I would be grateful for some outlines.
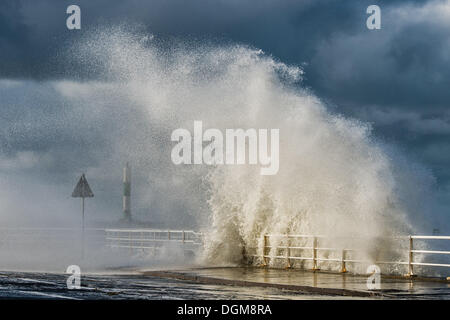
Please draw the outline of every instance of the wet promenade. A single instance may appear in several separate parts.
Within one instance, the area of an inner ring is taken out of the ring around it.
[[[107,272],[87,273],[81,275],[81,289],[68,290],[66,283],[68,275],[63,273],[15,272],[0,271],[0,299],[103,299],[222,299],[226,300],[241,299],[296,299],[305,300],[328,299],[450,299],[450,283],[442,281],[427,281],[419,279],[413,280],[386,278],[381,278],[381,290],[368,290],[366,283],[368,277],[296,270],[252,268],[199,268],[164,270],[150,270],[119,268]]]
[[[383,299],[450,299],[450,281],[445,281],[441,279],[431,279],[417,278],[413,280],[397,277],[389,277],[381,276],[380,290],[369,290],[367,284],[367,277],[348,274],[344,274],[295,270],[255,268],[236,268],[202,268],[186,270],[158,271],[150,271],[144,272],[145,275],[163,277],[208,284],[269,288],[275,288],[287,291],[308,293],[319,295]]]

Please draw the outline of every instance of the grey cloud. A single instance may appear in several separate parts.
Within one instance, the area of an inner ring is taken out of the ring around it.
[[[337,103],[348,104],[353,106],[370,104],[391,105],[395,103],[398,107],[423,109],[428,108],[446,108],[450,97],[449,85],[450,67],[447,53],[450,46],[448,35],[450,31],[450,25],[443,20],[428,21],[418,20],[413,17],[429,9],[418,7],[411,7],[405,6],[403,10],[396,9],[391,12],[387,9],[384,10],[382,30],[376,31],[362,30],[356,35],[338,34],[328,41],[323,41],[312,61],[315,67],[312,71],[314,87]],[[437,15],[440,8],[435,8]]]

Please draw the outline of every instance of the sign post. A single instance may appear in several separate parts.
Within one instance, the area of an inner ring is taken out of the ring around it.
[[[85,174],[83,173],[78,182],[72,194],[72,197],[75,197],[82,198],[82,256],[84,259],[84,249],[85,237],[84,233],[85,229],[84,214],[85,208],[85,198],[95,197],[85,177]]]
[[[131,206],[130,202],[131,198],[131,168],[128,162],[127,161],[126,165],[123,170],[123,208],[124,220],[128,222],[132,221],[131,220]]]

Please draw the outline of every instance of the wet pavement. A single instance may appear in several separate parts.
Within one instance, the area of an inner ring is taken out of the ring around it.
[[[26,272],[0,272],[0,299],[87,299],[91,300],[102,299],[274,299],[365,299],[450,299],[450,283],[428,281],[381,278],[381,290],[371,291],[366,288],[367,277],[296,270],[253,268],[236,268],[194,268],[182,270],[161,271],[141,270],[120,270],[104,273],[81,275],[81,288],[69,290],[66,283],[69,274]],[[376,292],[378,296],[363,295]]]
[[[241,287],[201,284],[173,279],[145,276],[137,274],[97,274],[81,276],[81,289],[68,289],[66,283],[68,275],[64,274],[35,273],[25,272],[0,272],[0,299],[73,299],[77,300],[132,299],[150,299],[154,300],[163,299],[223,299],[227,300],[240,299],[246,300],[261,299],[327,299],[327,296],[292,292],[277,289],[267,288]]]
[[[380,290],[369,290],[367,284],[368,277],[349,274],[304,271],[295,269],[288,270],[284,269],[248,268],[234,268],[202,268],[187,270],[172,271],[172,273],[179,273],[200,278],[223,279],[232,281],[247,282],[251,282],[260,284],[276,285],[280,288],[292,289],[300,291],[321,292],[314,289],[316,288],[323,289],[323,294],[334,293],[326,289],[338,289],[343,290],[344,295],[354,295],[358,297],[359,293],[375,294],[380,296],[374,298],[415,299],[450,299],[450,281],[434,281],[437,279],[413,279],[415,280],[387,277],[381,277]],[[339,290],[335,292],[339,295]]]

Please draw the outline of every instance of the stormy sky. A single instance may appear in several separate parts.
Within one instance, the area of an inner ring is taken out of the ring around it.
[[[251,1],[247,0],[140,0],[116,1],[106,0],[1,0],[0,5],[0,144],[0,171],[10,179],[25,179],[23,175],[44,180],[56,188],[69,185],[69,193],[77,174],[87,166],[94,167],[99,158],[109,153],[108,146],[102,146],[102,134],[95,140],[83,136],[72,121],[91,121],[77,118],[74,111],[45,101],[46,97],[40,97],[39,92],[49,80],[96,79],[96,74],[74,62],[59,58],[70,46],[99,25],[114,25],[124,23],[138,24],[147,31],[168,42],[178,38],[221,43],[240,43],[259,48],[279,61],[300,66],[305,70],[303,84],[325,102],[333,112],[344,114],[372,124],[377,137],[395,146],[431,170],[437,181],[437,193],[444,209],[450,205],[450,59],[450,2],[437,0],[419,1],[403,1],[274,0]],[[82,12],[82,30],[70,32],[66,27],[66,7],[71,4],[80,5]],[[366,9],[371,3],[381,6],[382,30],[368,30],[366,26]],[[56,123],[45,123],[43,114],[58,114],[61,120]],[[44,191],[43,197],[51,200],[53,191]],[[108,208],[120,207],[120,196]],[[91,144],[92,153],[82,153],[87,144]],[[97,184],[99,195],[108,188]],[[17,182],[13,188],[26,193]],[[35,94],[21,95],[24,90]],[[120,183],[114,191],[120,194]],[[104,197],[103,202],[111,201]]]

